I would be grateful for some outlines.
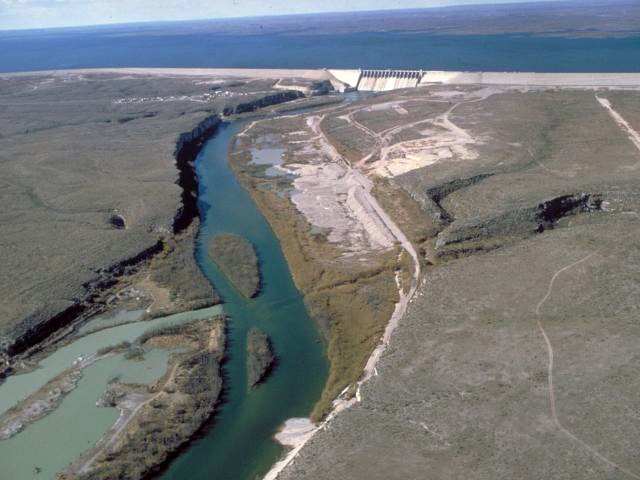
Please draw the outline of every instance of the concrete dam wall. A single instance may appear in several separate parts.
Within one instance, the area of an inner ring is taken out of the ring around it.
[[[431,85],[495,85],[541,87],[589,88],[598,87],[619,87],[636,88],[640,87],[640,73],[547,73],[525,72],[470,72],[448,71],[412,70],[357,70],[329,70],[335,84],[343,90],[382,91]]]
[[[362,70],[359,81],[357,85],[357,90],[362,91],[387,91],[406,88],[414,88],[422,81],[423,72],[415,70]]]
[[[353,89],[360,91],[373,91],[377,92],[408,88],[414,88],[418,86],[422,80],[424,73],[422,70],[395,70],[388,69],[384,70],[329,70],[335,79],[343,84],[344,90]]]

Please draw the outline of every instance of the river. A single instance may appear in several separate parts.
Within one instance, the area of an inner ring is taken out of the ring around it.
[[[248,194],[239,184],[227,161],[229,143],[247,120],[241,120],[230,123],[223,123],[213,138],[207,142],[196,160],[196,169],[199,181],[199,208],[202,221],[195,253],[200,267],[224,299],[224,310],[230,316],[228,336],[228,360],[225,365],[225,400],[210,424],[198,439],[169,465],[161,478],[170,480],[199,479],[234,480],[253,479],[266,473],[281,453],[281,447],[273,441],[273,436],[279,426],[289,417],[307,417],[319,397],[327,377],[328,365],[320,335],[307,313],[301,296],[294,284],[279,243],[269,225]],[[256,298],[247,300],[234,290],[207,255],[207,243],[211,236],[223,232],[232,232],[252,241],[260,260],[262,291]],[[265,384],[253,389],[247,387],[245,347],[247,330],[254,325],[270,335],[279,363]]]
[[[308,416],[323,388],[328,374],[328,364],[319,332],[307,313],[301,296],[294,284],[277,238],[247,192],[240,186],[228,163],[227,154],[230,142],[246,120],[222,124],[197,157],[196,168],[199,181],[199,207],[201,223],[195,254],[200,267],[224,300],[224,312],[229,315],[227,360],[224,365],[224,401],[198,437],[166,467],[161,477],[167,479],[252,479],[264,475],[283,452],[273,438],[276,430],[287,418]],[[117,417],[117,410],[95,407],[95,401],[113,376],[129,377],[128,370],[134,367],[146,373],[145,381],[150,381],[159,376],[167,361],[167,352],[148,353],[148,361],[133,366],[118,356],[87,368],[77,389],[70,394],[55,411],[8,440],[0,441],[0,464],[4,473],[12,475],[10,480],[49,479],[100,437]],[[132,341],[149,328],[219,313],[219,306],[147,322],[137,322],[118,326],[119,321],[135,321],[141,312],[120,313],[112,317],[94,320],[82,329],[85,334],[93,328],[116,325],[83,337],[45,358],[32,373],[10,377],[0,388],[2,411],[6,409],[70,366],[77,357],[93,353],[100,348],[127,340]],[[255,299],[246,299],[235,290],[207,255],[207,244],[211,236],[223,232],[235,233],[251,241],[259,255],[262,283],[261,292]],[[254,325],[270,335],[279,362],[268,380],[257,388],[248,389],[246,371],[246,333]],[[55,442],[58,432],[64,429],[70,434],[67,442]],[[40,452],[37,459],[27,453],[35,449]],[[142,382],[140,374],[131,378]]]

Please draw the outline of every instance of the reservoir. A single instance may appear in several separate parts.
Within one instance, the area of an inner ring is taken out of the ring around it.
[[[247,35],[217,32],[213,24],[210,31],[195,28],[189,32],[189,22],[164,25],[162,30],[146,31],[141,25],[89,27],[70,29],[0,32],[0,72],[103,67],[268,68],[426,69],[431,70],[573,72],[640,72],[640,37],[576,38],[557,36],[515,34],[469,35],[442,35],[425,32],[407,32],[399,31],[317,34],[298,31]]]

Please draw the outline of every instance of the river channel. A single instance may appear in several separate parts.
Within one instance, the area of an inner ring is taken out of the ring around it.
[[[229,315],[228,358],[224,368],[225,398],[217,413],[200,438],[172,462],[161,477],[166,480],[204,479],[229,480],[252,480],[265,474],[281,454],[281,447],[273,441],[273,435],[287,418],[308,416],[326,381],[328,365],[320,335],[307,313],[302,297],[295,286],[277,238],[249,195],[238,183],[228,163],[227,156],[230,143],[247,120],[221,124],[215,136],[207,142],[196,160],[196,169],[199,181],[199,206],[201,225],[196,250],[196,257],[202,270],[223,298],[225,313]],[[247,300],[234,290],[207,255],[207,243],[212,236],[224,232],[236,233],[252,242],[260,260],[262,287],[257,298]],[[246,333],[254,325],[270,335],[278,361],[277,366],[265,384],[248,390],[246,372]]]

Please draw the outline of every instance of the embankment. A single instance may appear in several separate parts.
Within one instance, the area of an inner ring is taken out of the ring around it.
[[[108,267],[98,270],[95,278],[82,286],[86,294],[72,305],[54,316],[42,319],[37,316],[28,317],[14,330],[7,344],[2,346],[2,353],[10,357],[21,354],[30,349],[65,327],[76,321],[99,312],[105,309],[105,295],[118,285],[120,279],[124,276],[130,275],[137,272],[157,254],[163,250],[164,244],[162,240],[158,240],[155,244],[145,249],[133,257],[114,263]]]
[[[177,184],[182,188],[181,197],[182,205],[174,217],[173,230],[176,234],[185,230],[198,215],[197,201],[198,189],[198,182],[194,164],[197,156],[204,143],[214,134],[221,121],[219,115],[215,114],[204,118],[191,132],[182,133],[177,141],[175,153],[176,163],[179,174]]]
[[[299,99],[305,97],[305,96],[302,92],[294,90],[288,90],[267,95],[259,99],[248,102],[240,103],[234,107],[227,107],[223,110],[224,116],[238,115],[246,113],[250,113],[260,109],[279,104]]]

